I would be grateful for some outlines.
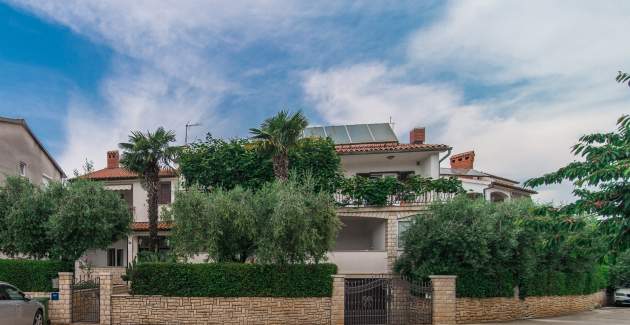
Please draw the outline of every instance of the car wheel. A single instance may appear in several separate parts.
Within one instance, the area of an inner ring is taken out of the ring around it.
[[[33,325],[44,325],[43,316],[43,314],[41,310],[38,310],[34,316]]]

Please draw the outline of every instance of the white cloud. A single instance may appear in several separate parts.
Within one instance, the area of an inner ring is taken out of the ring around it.
[[[381,63],[367,63],[306,72],[303,85],[306,94],[329,123],[341,123],[384,121],[391,115],[396,123],[399,135],[404,141],[409,128],[418,125],[427,125],[429,141],[451,144],[456,152],[474,149],[477,153],[476,167],[481,170],[521,180],[552,171],[574,159],[569,149],[581,134],[612,130],[617,117],[627,111],[629,95],[626,89],[614,84],[615,73],[627,59],[630,48],[626,35],[630,6],[626,3],[560,2],[484,1],[451,2],[444,16],[427,28],[419,30],[409,39],[407,60],[394,67],[388,67]],[[571,199],[570,185],[565,184],[541,189],[539,200],[567,201]],[[500,90],[473,101],[464,99],[460,93],[470,85],[486,85]],[[444,72],[457,77],[451,84],[430,81],[431,77]],[[414,82],[403,78],[420,74],[428,81]]]
[[[105,151],[116,147],[118,142],[125,141],[130,130],[152,130],[161,125],[177,132],[179,143],[183,142],[184,126],[187,121],[203,122],[204,126],[193,131],[211,130],[218,134],[225,125],[226,116],[218,117],[216,105],[226,92],[237,90],[239,86],[227,76],[221,60],[212,60],[221,57],[218,48],[222,51],[237,50],[258,39],[275,37],[284,33],[290,33],[294,24],[318,13],[325,4],[312,5],[283,0],[247,1],[157,1],[147,0],[129,1],[119,0],[97,1],[24,1],[13,2],[18,6],[54,22],[67,26],[76,33],[111,47],[116,53],[112,67],[102,82],[100,92],[104,102],[92,105],[81,99],[81,93],[74,94],[66,121],[66,148],[60,158],[61,165],[68,171],[80,167],[84,158],[94,160],[97,169],[105,164]],[[227,116],[231,112],[220,112]]]

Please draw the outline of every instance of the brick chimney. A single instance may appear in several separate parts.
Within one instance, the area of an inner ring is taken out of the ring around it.
[[[410,131],[409,140],[410,144],[423,144],[425,141],[425,129],[424,127],[420,127],[418,128],[414,128],[414,129]]]
[[[114,150],[112,151],[108,151],[107,154],[107,168],[109,169],[118,168],[119,166],[119,152],[118,150]]]
[[[466,152],[453,155],[450,159],[450,162],[451,168],[456,169],[473,169],[474,165],[474,161],[475,155],[474,151],[470,151]]]

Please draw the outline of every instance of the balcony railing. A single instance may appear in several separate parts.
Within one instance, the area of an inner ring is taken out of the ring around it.
[[[405,180],[399,180],[393,177],[379,178],[374,179],[357,176],[357,177],[346,178],[340,181],[334,195],[336,201],[340,206],[351,207],[380,206],[415,206],[422,205],[438,201],[443,201],[451,199],[456,195],[464,191],[459,180],[452,178],[446,178],[434,179],[417,176],[411,177]]]
[[[433,202],[445,201],[453,198],[458,193],[447,193],[432,191],[419,194],[405,193],[404,192],[386,195],[374,197],[368,197],[348,195],[340,192],[335,193],[334,197],[337,204],[344,207],[367,207],[390,206],[419,206],[429,204]]]

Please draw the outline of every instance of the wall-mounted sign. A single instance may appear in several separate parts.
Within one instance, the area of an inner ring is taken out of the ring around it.
[[[50,299],[53,300],[59,300],[59,292],[51,292],[50,295]]]

